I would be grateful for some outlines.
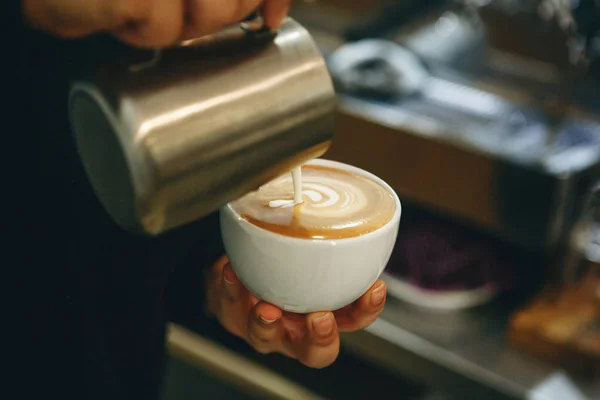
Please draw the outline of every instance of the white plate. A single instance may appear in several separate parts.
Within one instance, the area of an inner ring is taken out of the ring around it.
[[[388,273],[384,272],[380,278],[386,282],[388,294],[399,299],[415,305],[433,310],[444,311],[454,311],[474,307],[490,301],[496,296],[497,290],[491,287],[487,286],[481,288],[470,290],[440,291],[441,292],[425,290],[418,287],[405,281],[395,277]]]

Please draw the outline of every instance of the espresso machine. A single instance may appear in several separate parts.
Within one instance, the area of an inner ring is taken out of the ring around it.
[[[565,284],[573,283],[581,274],[581,267],[599,263],[595,248],[599,240],[597,226],[597,202],[600,173],[598,158],[598,120],[600,116],[600,99],[597,94],[600,81],[600,1],[576,1],[557,0],[525,2],[495,1],[483,7],[480,14],[487,28],[487,39],[499,58],[506,57],[508,62],[494,62],[492,57],[490,64],[495,65],[500,74],[511,74],[503,70],[502,65],[513,64],[512,70],[526,70],[517,66],[521,63],[535,63],[538,67],[530,70],[548,69],[545,85],[537,80],[538,87],[529,89],[543,113],[547,124],[545,149],[540,160],[561,187],[552,197],[555,205],[552,212],[556,218],[551,226],[554,238],[549,241],[549,252],[556,279]],[[587,124],[583,131],[571,128],[576,123]],[[536,74],[532,74],[530,80],[535,81]]]
[[[344,32],[347,43],[329,55],[328,62],[341,97],[341,108],[334,145],[328,155],[374,172],[392,184],[403,199],[516,246],[543,257],[548,281],[573,282],[590,251],[582,250],[598,240],[585,210],[600,175],[600,50],[600,3],[596,1],[473,1],[392,2]],[[411,16],[408,20],[393,18],[395,10]],[[583,235],[590,244],[582,246]],[[378,121],[377,129],[368,122]]]

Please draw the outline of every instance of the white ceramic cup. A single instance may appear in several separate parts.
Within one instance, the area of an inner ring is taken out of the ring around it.
[[[401,203],[393,189],[381,179],[366,171],[346,164],[317,158],[307,164],[330,167],[361,175],[383,186],[393,195],[396,206],[395,213],[389,222],[378,230],[356,237],[331,240],[318,240],[289,237],[257,227],[241,217],[228,205],[221,209],[220,218],[222,236],[226,252],[233,268],[243,285],[259,299],[277,306],[286,311],[301,313],[337,310],[351,303],[360,297],[376,282],[389,260],[396,241],[401,215]]]

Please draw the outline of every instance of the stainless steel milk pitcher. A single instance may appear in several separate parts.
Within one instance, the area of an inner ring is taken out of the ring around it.
[[[158,53],[142,52],[147,58],[136,57],[100,67],[90,79],[75,82],[72,87],[69,106],[76,145],[94,190],[107,211],[117,223],[128,230],[154,235],[196,220],[253,190],[270,180],[309,160],[324,154],[332,138],[336,102],[333,86],[325,63],[308,32],[289,17],[275,34],[240,24],[213,35],[186,42]]]

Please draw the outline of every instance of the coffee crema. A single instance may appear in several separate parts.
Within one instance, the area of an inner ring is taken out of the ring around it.
[[[382,227],[391,220],[396,210],[396,204],[393,196],[388,189],[370,179],[354,173],[335,168],[315,165],[304,165],[302,169],[302,203],[298,204],[294,203],[294,188],[291,174],[287,174],[268,183],[255,192],[249,194],[230,204],[232,209],[240,216],[258,227],[286,236],[309,239],[340,239],[360,236],[374,231]]]

